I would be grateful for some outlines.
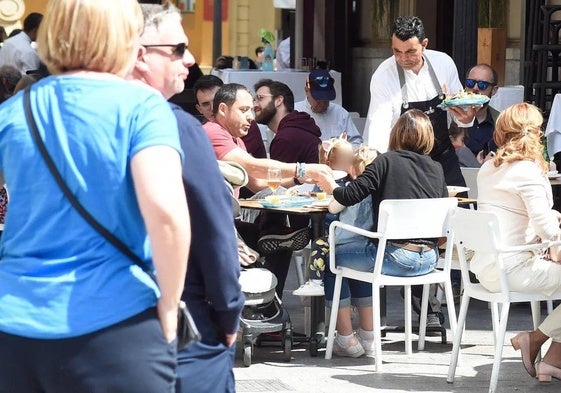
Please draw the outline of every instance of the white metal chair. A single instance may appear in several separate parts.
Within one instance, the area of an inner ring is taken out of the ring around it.
[[[495,392],[497,385],[510,306],[511,303],[520,302],[531,302],[534,328],[540,324],[540,301],[549,301],[561,298],[561,291],[549,296],[538,293],[525,293],[509,291],[507,280],[503,264],[502,253],[542,249],[555,245],[561,244],[561,242],[536,244],[512,247],[502,247],[499,241],[499,225],[496,216],[492,213],[458,208],[451,219],[452,235],[458,251],[464,289],[458,321],[458,328],[454,337],[453,350],[447,379],[449,383],[453,383],[459,354],[464,325],[466,318],[470,299],[473,298],[491,303],[491,309],[495,344],[494,359],[489,389],[489,393]],[[488,291],[480,283],[471,283],[469,277],[469,268],[465,256],[466,249],[475,251],[475,255],[482,253],[490,254],[496,261],[500,270],[500,276],[501,292],[493,293]],[[498,303],[502,305],[499,316]]]
[[[467,186],[469,188],[468,193],[468,197],[471,198],[477,199],[478,194],[477,181],[477,176],[480,168],[472,168],[462,167],[461,170],[462,176],[463,176]]]
[[[343,277],[372,283],[373,313],[376,373],[382,371],[380,296],[380,288],[384,286],[404,286],[405,326],[405,347],[407,355],[412,353],[411,334],[411,285],[423,285],[423,297],[419,329],[418,350],[424,350],[429,286],[436,283],[444,283],[446,298],[448,302],[448,313],[452,334],[456,329],[456,319],[450,277],[450,261],[452,241],[448,241],[447,252],[448,257],[443,270],[436,270],[426,275],[414,277],[387,276],[381,273],[386,245],[388,241],[402,239],[429,238],[439,238],[447,235],[449,216],[457,205],[456,198],[439,198],[437,199],[417,199],[383,200],[379,206],[378,231],[373,232],[335,221],[331,225],[329,230],[330,258],[330,269],[336,276],[335,286],[325,359],[331,359],[340,297],[341,286]],[[345,267],[337,266],[335,250],[336,238],[335,228],[341,228],[374,239],[378,239],[377,253],[373,272],[358,271]]]

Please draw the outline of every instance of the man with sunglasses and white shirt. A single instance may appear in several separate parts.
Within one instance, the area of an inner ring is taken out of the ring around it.
[[[497,147],[493,140],[493,135],[496,119],[500,113],[486,103],[477,110],[473,126],[464,129],[466,137],[465,142],[466,146],[477,156],[481,153],[479,158],[481,162],[490,151],[495,151]],[[498,78],[497,72],[488,64],[478,64],[468,69],[465,85],[466,91],[491,97],[496,94],[498,88],[497,84]]]

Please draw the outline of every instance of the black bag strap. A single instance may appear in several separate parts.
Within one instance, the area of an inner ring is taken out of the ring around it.
[[[74,196],[62,177],[51,157],[40,135],[33,115],[30,98],[30,91],[31,85],[24,90],[24,106],[26,118],[33,138],[41,154],[51,173],[62,191],[71,204],[85,220],[89,224],[102,236],[117,249],[129,258],[132,262],[140,267],[157,285],[157,280],[151,268],[143,261],[128,247],[95,219]]]

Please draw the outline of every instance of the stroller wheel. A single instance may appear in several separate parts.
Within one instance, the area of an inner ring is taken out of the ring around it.
[[[287,334],[284,338],[283,343],[283,358],[286,362],[290,362],[291,360],[292,341],[292,337],[288,335]]]
[[[245,367],[249,367],[251,365],[252,359],[252,345],[249,343],[245,343],[243,349],[243,362]]]

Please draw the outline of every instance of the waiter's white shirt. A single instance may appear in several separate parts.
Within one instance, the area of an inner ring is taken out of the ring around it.
[[[362,137],[357,129],[350,116],[349,112],[340,105],[330,102],[330,103],[325,113],[314,113],[307,99],[294,103],[294,109],[301,112],[306,112],[310,115],[321,130],[321,139],[325,141],[331,138],[336,138],[340,136],[343,131],[347,131],[347,139],[354,147],[358,147],[363,142]]]
[[[31,70],[37,70],[40,64],[40,60],[36,49],[32,47],[32,42],[30,38],[24,31],[8,39],[4,42],[0,51],[0,66],[6,65],[10,65],[15,67],[23,74]]]
[[[388,148],[389,136],[391,129],[401,114],[401,108],[403,101],[395,57],[393,56],[381,63],[372,76],[370,86],[371,99],[363,135],[366,143],[380,152],[386,152]],[[454,94],[463,90],[458,75],[456,66],[451,57],[442,52],[431,50],[426,50],[422,53],[429,59],[442,89],[449,94]],[[438,95],[429,73],[427,62],[425,62],[417,75],[412,70],[404,70],[408,102],[427,101],[431,100]],[[454,117],[448,114],[448,122],[450,123]]]

